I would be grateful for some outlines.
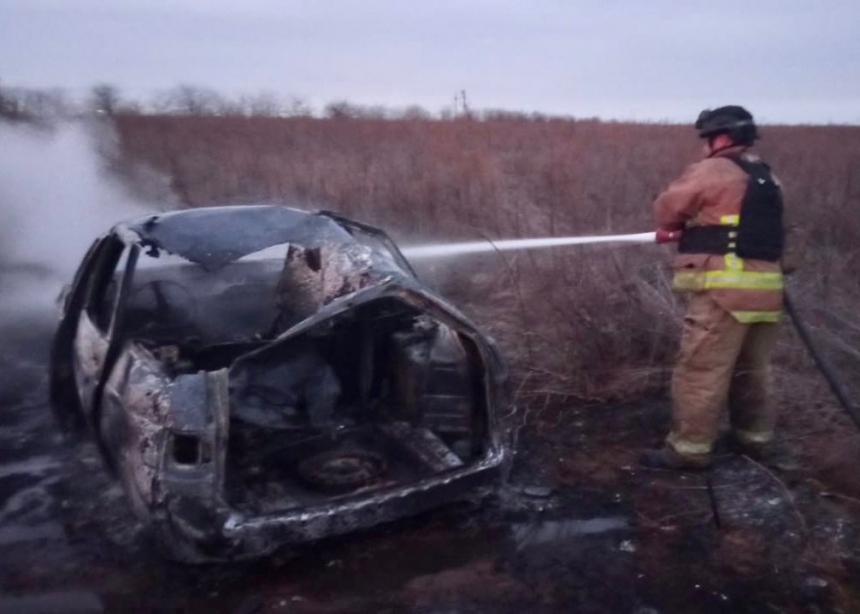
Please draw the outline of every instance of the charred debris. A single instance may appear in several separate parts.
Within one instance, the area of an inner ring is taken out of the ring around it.
[[[504,371],[491,341],[454,308],[424,286],[391,240],[381,231],[329,213],[311,213],[280,206],[239,206],[180,211],[121,223],[92,245],[68,291],[52,354],[52,398],[59,423],[72,430],[89,430],[110,468],[122,482],[132,509],[150,526],[170,556],[190,563],[260,556],[281,546],[349,532],[491,490],[502,475],[509,450],[496,416],[504,406]]]

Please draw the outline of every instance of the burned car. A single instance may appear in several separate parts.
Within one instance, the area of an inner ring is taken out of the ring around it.
[[[252,205],[177,211],[120,223],[91,246],[65,296],[63,312],[51,352],[51,396],[57,419],[68,430],[88,429],[112,472],[121,480],[131,506],[173,558],[191,563],[257,557],[285,545],[342,534],[490,491],[499,482],[510,455],[496,415],[504,405],[504,372],[492,343],[457,310],[423,286],[393,242],[381,231],[326,212],[307,212],[282,206]]]

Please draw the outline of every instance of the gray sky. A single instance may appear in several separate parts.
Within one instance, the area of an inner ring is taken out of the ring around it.
[[[391,106],[420,104],[435,112],[452,103],[454,92],[465,88],[472,106],[609,118],[691,121],[701,108],[731,103],[747,105],[761,122],[860,122],[860,3],[856,0],[432,0],[143,0],[0,0],[0,83],[11,86],[62,86],[81,96],[96,82],[113,83],[129,96],[145,98],[181,83],[210,87],[229,95],[250,94],[265,90],[304,97],[316,107],[336,99]]]

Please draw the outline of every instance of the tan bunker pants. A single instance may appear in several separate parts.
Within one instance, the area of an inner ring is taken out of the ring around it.
[[[724,408],[728,404],[730,423],[736,438],[743,443],[764,444],[772,439],[777,414],[769,395],[769,365],[778,333],[778,324],[770,323],[742,324],[703,291],[691,296],[684,323],[680,349],[672,381],[672,429],[666,442],[680,455],[699,457],[708,456],[717,437]]]

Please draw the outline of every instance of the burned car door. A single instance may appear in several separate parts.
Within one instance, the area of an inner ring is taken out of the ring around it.
[[[79,402],[94,431],[97,432],[100,396],[113,359],[111,350],[119,344],[116,310],[121,288],[124,284],[129,263],[135,258],[138,250],[135,246],[127,247],[116,237],[110,236],[97,248],[92,269],[85,282],[85,294],[82,306],[77,315],[77,321],[72,343],[72,368]]]
[[[106,241],[103,237],[93,242],[84,257],[71,284],[63,290],[61,297],[61,315],[57,331],[52,341],[50,361],[50,394],[52,410],[58,423],[63,431],[79,430],[85,426],[85,422],[74,377],[73,361],[74,357],[74,339],[81,310],[86,299],[89,280],[96,266],[97,257]]]

